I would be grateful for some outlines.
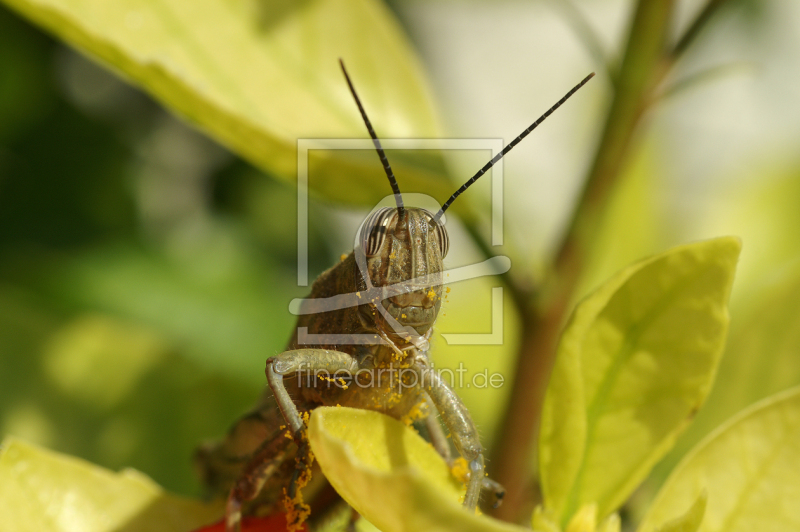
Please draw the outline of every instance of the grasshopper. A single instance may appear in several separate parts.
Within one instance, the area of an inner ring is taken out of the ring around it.
[[[449,240],[441,217],[453,201],[580,88],[595,74],[591,73],[486,164],[442,205],[436,215],[422,208],[406,207],[389,163],[342,61],[343,74],[375,147],[394,194],[396,208],[384,207],[374,212],[362,223],[354,251],[316,279],[286,351],[266,360],[266,375],[269,387],[254,410],[237,421],[221,443],[199,448],[195,459],[206,486],[227,497],[225,525],[228,532],[240,531],[242,512],[271,511],[282,503],[289,516],[289,527],[299,527],[309,512],[298,491],[310,480],[312,461],[304,422],[313,407],[338,405],[375,410],[401,420],[423,422],[435,449],[450,462],[450,446],[435,413],[449,432],[456,450],[468,465],[468,478],[463,507],[474,512],[483,489],[492,493],[498,504],[504,494],[502,487],[485,477],[483,450],[468,410],[447,383],[431,369],[427,343],[440,308],[442,289],[443,258],[448,254]],[[347,375],[349,386],[340,375]],[[302,339],[298,331],[309,334]]]

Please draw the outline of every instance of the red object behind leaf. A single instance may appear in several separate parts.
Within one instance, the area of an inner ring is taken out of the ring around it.
[[[288,528],[286,514],[280,513],[264,517],[245,517],[242,521],[242,532],[285,532]],[[225,526],[224,519],[216,523],[199,529],[193,532],[225,532]],[[304,523],[299,530],[306,532],[310,529]]]

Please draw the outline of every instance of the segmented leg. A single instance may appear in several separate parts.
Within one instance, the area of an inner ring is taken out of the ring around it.
[[[335,375],[339,372],[349,375],[355,374],[358,369],[358,364],[352,356],[342,352],[319,349],[302,349],[288,351],[267,360],[266,373],[269,385],[272,390],[280,410],[291,432],[292,437],[298,447],[295,472],[287,489],[288,498],[294,502],[300,480],[310,470],[311,462],[309,446],[306,434],[305,426],[296,406],[289,395],[283,381],[284,376],[290,375],[298,372],[308,372],[313,375],[320,373],[330,375]]]
[[[241,526],[241,513],[243,503],[253,500],[259,493],[268,479],[280,468],[286,457],[289,440],[281,437],[265,441],[252,457],[245,469],[230,491],[227,501],[226,510],[226,532],[240,532]]]
[[[484,504],[496,509],[501,505],[505,494],[505,488],[497,482],[487,477],[484,477],[482,483],[481,492],[484,497]]]
[[[450,453],[450,446],[440,424],[435,412],[425,418],[425,428],[428,429],[428,435],[434,448],[445,461],[452,467],[453,465],[453,459]],[[496,482],[488,477],[484,477],[481,486],[481,500],[493,508],[497,508],[502,504],[506,491],[500,483]]]
[[[431,413],[425,420],[425,425],[432,444],[440,455],[449,465],[453,466],[453,460],[451,456],[449,443],[435,413]],[[505,488],[497,482],[485,476],[482,481],[481,490],[481,500],[489,506],[496,508],[500,506],[505,494]]]
[[[284,386],[283,377],[299,371],[334,374],[338,371],[354,373],[359,366],[351,356],[340,352],[317,349],[290,350],[267,360],[266,375],[276,403],[288,427],[291,440],[282,435],[264,442],[253,455],[249,462],[229,493],[226,509],[226,532],[240,532],[241,515],[243,504],[256,498],[264,485],[283,465],[287,458],[288,445],[292,440],[297,444],[296,463],[287,491],[288,498],[294,499],[297,493],[298,480],[310,469],[310,457],[304,424],[296,406]]]
[[[425,418],[425,424],[431,443],[443,459],[449,463],[451,462],[451,458],[450,447],[445,434],[439,422],[435,412],[433,412]]]
[[[450,432],[456,448],[461,455],[468,463],[470,476],[463,504],[467,509],[474,510],[477,506],[484,478],[484,463],[483,452],[478,435],[468,411],[459,398],[439,375],[430,369],[424,359],[420,359],[412,365],[419,376],[419,380],[428,394],[439,413],[444,424]]]

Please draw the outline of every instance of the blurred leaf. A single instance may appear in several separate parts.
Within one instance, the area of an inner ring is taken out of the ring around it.
[[[581,507],[571,518],[566,527],[565,532],[595,532],[597,525],[597,504],[589,504]]]
[[[772,397],[737,415],[691,452],[674,471],[652,505],[639,530],[645,532],[657,531],[656,525],[681,514],[704,492],[708,492],[708,501],[700,532],[748,532],[756,530],[767,530],[771,532],[796,531],[800,522],[800,488],[797,483],[800,459],[800,389],[795,389]]]
[[[104,410],[117,404],[130,393],[140,378],[158,363],[168,348],[161,338],[148,329],[98,315],[80,317],[67,325],[50,338],[43,357],[45,375],[65,393],[83,402],[86,407]]]
[[[563,334],[545,401],[540,440],[540,465],[545,504],[553,509],[562,524],[584,504],[597,503],[600,519],[618,507],[670,447],[709,392],[725,339],[728,321],[727,303],[741,243],[730,237],[681,246],[626,268],[578,305]]]
[[[9,6],[92,57],[99,59],[241,156],[282,179],[293,180],[298,170],[298,139],[366,138],[366,131],[339,70],[338,58],[344,58],[379,134],[384,138],[427,138],[440,136],[421,68],[397,22],[384,5],[376,0],[307,0],[302,2],[251,0],[126,0],[98,3],[91,0],[4,0]],[[309,151],[310,187],[319,194],[339,201],[372,202],[391,193],[374,152],[369,149],[359,151],[320,149]],[[390,155],[404,191],[421,191],[446,196],[452,187],[442,178],[442,160],[429,152],[403,151]],[[321,140],[319,148],[331,145]]]
[[[596,532],[620,532],[622,528],[622,522],[619,514],[615,513],[608,516],[605,520],[601,522]]]
[[[657,528],[657,532],[696,532],[701,525],[704,517],[707,504],[707,496],[705,492],[701,492],[686,513],[672,520]]]
[[[399,421],[376,412],[339,407],[320,407],[313,411],[308,430],[311,446],[325,476],[344,499],[363,516],[384,532],[404,531],[408,532],[427,531],[522,532],[523,528],[466,512],[459,503],[463,491],[462,486],[453,478],[447,465],[433,448],[411,429]]]
[[[593,503],[582,506],[572,517],[569,521],[564,532],[620,532],[621,528],[621,522],[619,517],[616,513],[610,515],[598,525],[598,509],[596,504]],[[559,530],[556,524],[552,524],[557,532]]]
[[[233,420],[253,404],[263,386],[263,359],[251,368],[256,375],[238,379],[198,362],[183,349],[176,348],[169,338],[143,322],[94,311],[87,314],[64,315],[63,304],[0,284],[0,429],[0,435],[15,435],[113,469],[130,466],[146,472],[169,490],[189,494],[198,493],[198,482],[190,461],[191,453],[201,441],[222,436]],[[92,348],[88,350],[75,350],[80,344]]]
[[[664,463],[659,465],[658,471],[664,478],[693,445],[707,435],[726,419],[751,404],[770,395],[800,384],[800,269],[800,262],[796,261],[772,275],[767,275],[755,289],[747,304],[735,307],[730,337],[719,371],[717,382],[706,404],[690,428]]]
[[[773,271],[776,266],[788,263],[800,257],[800,214],[795,199],[800,196],[800,166],[794,156],[792,161],[777,160],[768,167],[760,169],[756,178],[749,167],[746,175],[733,175],[728,178],[734,183],[741,182],[738,186],[726,186],[715,195],[708,205],[707,211],[696,226],[691,227],[691,234],[698,235],[735,234],[747,243],[742,255],[737,275],[739,288],[732,305],[749,304],[749,300],[760,288],[767,272]]]
[[[63,264],[48,280],[48,292],[84,309],[99,309],[144,323],[163,334],[208,368],[260,385],[264,382],[263,363],[270,354],[282,350],[291,333],[295,318],[279,302],[301,294],[304,289],[295,287],[288,275],[276,269],[269,259],[242,242],[235,233],[222,230],[205,235],[203,240],[181,250],[182,256],[152,253],[131,245],[112,246],[86,252]]]
[[[45,115],[52,102],[51,88],[48,82],[47,56],[50,46],[38,37],[37,32],[4,9],[0,9],[0,143],[4,143]]]
[[[550,510],[538,505],[534,510],[532,518],[532,527],[535,532],[560,532],[560,528],[555,521],[555,517]]]
[[[125,159],[130,153],[111,130],[90,120],[62,101],[48,102],[47,114],[0,148],[0,250],[16,247],[32,247],[40,251],[42,247],[61,249],[107,239],[112,235],[131,229],[136,221],[128,184],[125,180]],[[0,261],[0,268],[6,265]]]
[[[800,310],[792,310],[793,294],[799,289],[800,261],[800,213],[795,200],[800,194],[800,166],[793,152],[788,159],[780,157],[756,168],[746,167],[743,174],[726,175],[725,185],[714,193],[713,200],[706,203],[702,217],[690,220],[682,232],[697,239],[716,234],[736,234],[746,243],[737,268],[737,287],[732,297],[730,338],[720,365],[717,379],[705,406],[672,451],[655,468],[649,480],[654,493],[682,458],[699,442],[721,423],[753,402],[800,383],[800,371],[792,345],[797,341],[794,322]]]
[[[706,224],[692,229],[695,234],[718,234],[722,231],[739,235],[746,243],[737,272],[737,288],[732,304],[731,338],[719,369],[719,376],[706,406],[676,447],[654,471],[653,480],[656,485],[662,483],[672,469],[688,451],[722,422],[753,402],[800,383],[800,367],[794,346],[799,346],[800,308],[796,303],[800,287],[800,213],[794,200],[800,193],[800,166],[792,153],[787,160],[775,159],[759,171],[757,180],[752,178],[753,169],[748,169],[746,176],[729,176],[737,186],[725,186],[709,205],[709,213],[700,220]]]
[[[17,532],[34,531],[68,532],[79,530],[83,532],[106,531],[120,532],[141,530],[170,532],[189,531],[219,518],[222,509],[169,495],[143,474],[133,470],[114,473],[75,458],[58,454],[11,438],[4,440],[0,452],[0,514],[3,520],[3,528]]]

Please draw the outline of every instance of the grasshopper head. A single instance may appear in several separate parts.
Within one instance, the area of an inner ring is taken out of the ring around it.
[[[382,208],[371,215],[362,226],[360,237],[361,248],[366,258],[366,266],[369,282],[373,287],[381,288],[382,298],[374,303],[382,306],[392,318],[405,327],[411,327],[421,336],[426,334],[434,324],[441,304],[442,285],[441,274],[443,268],[442,261],[448,250],[448,237],[444,226],[433,218],[433,214],[424,209],[407,207],[402,210],[391,208]],[[395,333],[383,317],[369,315],[376,325],[389,335]],[[366,284],[367,279],[361,278],[360,283]]]

